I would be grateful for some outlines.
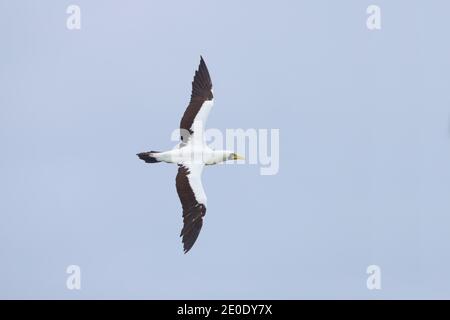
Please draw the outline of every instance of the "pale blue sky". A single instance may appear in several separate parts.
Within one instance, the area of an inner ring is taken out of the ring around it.
[[[446,1],[311,1],[120,1],[116,0],[30,1],[0,0],[0,298],[290,298],[450,298],[450,153],[449,118],[450,44],[448,40],[450,3]],[[201,235],[191,252],[184,256],[178,235],[183,221],[174,183],[177,167],[163,164],[146,165],[135,156],[136,152],[171,148],[170,134],[177,126],[190,96],[190,82],[201,53],[205,57],[214,83],[216,103],[207,126],[217,128],[280,128],[280,172],[274,176],[260,176],[258,166],[222,166],[206,168],[203,179],[208,199],[208,211]],[[74,263],[82,268],[82,291],[67,291],[65,268]],[[366,266],[378,264],[382,271],[382,291],[369,291],[366,287]],[[369,31],[366,27],[366,7],[371,4],[381,5],[382,31]],[[78,4],[82,11],[82,30],[66,30],[67,5]]]

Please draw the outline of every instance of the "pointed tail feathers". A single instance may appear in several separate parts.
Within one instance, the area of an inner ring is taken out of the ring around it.
[[[146,152],[138,153],[137,155],[139,158],[147,163],[154,163],[160,162],[162,161],[158,160],[157,154],[161,152],[157,151],[149,151],[151,152]]]

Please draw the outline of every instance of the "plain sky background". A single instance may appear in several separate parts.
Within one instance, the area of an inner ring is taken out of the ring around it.
[[[450,142],[449,125],[450,41],[449,1],[319,1],[143,1],[82,0],[24,1],[0,0],[0,298],[255,298],[293,299],[308,298],[450,298]],[[182,226],[181,209],[174,183],[177,167],[165,164],[147,165],[134,156],[139,151],[170,149],[174,143],[169,139],[189,101],[191,81],[202,53],[214,80],[215,106],[209,117],[208,128],[280,128],[280,170],[276,176],[260,176],[258,164],[207,167],[202,178],[208,198],[208,210],[202,232],[191,252],[184,256],[179,235]],[[66,27],[66,7],[72,3],[81,6],[82,30],[70,32]],[[73,263],[82,269],[82,290],[73,292],[66,288],[66,268]],[[382,267],[382,291],[368,291],[366,267],[374,263]],[[382,30],[368,31],[366,9],[372,3],[382,7]]]

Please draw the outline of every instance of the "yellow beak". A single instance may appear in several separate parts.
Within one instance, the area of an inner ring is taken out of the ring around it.
[[[244,160],[246,159],[242,156],[237,154],[236,153],[234,161],[235,160]]]

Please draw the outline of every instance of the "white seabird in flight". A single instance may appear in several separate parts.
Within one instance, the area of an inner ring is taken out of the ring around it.
[[[199,67],[194,76],[190,102],[180,122],[181,142],[173,150],[162,152],[153,151],[138,153],[138,157],[148,163],[164,162],[177,164],[179,166],[176,178],[176,189],[182,205],[184,225],[180,234],[182,238],[185,254],[190,250],[198,237],[203,224],[203,218],[206,212],[207,200],[202,184],[201,177],[204,166],[217,164],[229,160],[245,159],[243,157],[229,150],[213,150],[205,143],[203,129],[210,111],[213,105],[213,92],[211,79],[206,64],[201,56]]]

